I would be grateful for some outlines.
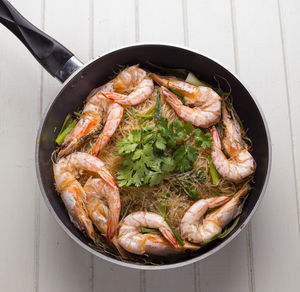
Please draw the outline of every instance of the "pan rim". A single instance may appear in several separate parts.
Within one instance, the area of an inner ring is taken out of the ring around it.
[[[37,133],[35,149],[35,162],[36,174],[38,181],[39,187],[47,207],[63,230],[78,244],[86,250],[99,258],[124,267],[141,270],[167,270],[186,266],[198,262],[219,251],[235,238],[246,227],[261,203],[266,191],[269,180],[271,170],[272,158],[271,138],[268,125],[264,114],[260,105],[252,92],[244,81],[215,58],[213,58],[199,51],[187,47],[165,42],[153,43],[149,43],[137,43],[116,48],[117,49],[110,50],[101,56],[96,57],[92,59],[70,75],[68,79],[66,79],[57,95],[53,97],[47,106],[42,115]],[[45,119],[53,103],[62,91],[66,88],[73,78],[79,74],[85,68],[99,59],[120,50],[135,47],[142,47],[145,46],[164,46],[182,49],[205,57],[211,60],[221,66],[238,80],[245,88],[249,93],[257,108],[262,119],[266,133],[268,145],[268,155],[269,153],[267,171],[264,184],[261,191],[258,199],[256,203],[242,225],[222,242],[211,250],[203,254],[187,260],[178,263],[155,266],[144,265],[129,263],[106,256],[106,255],[96,251],[80,240],[70,231],[57,215],[49,201],[42,182],[39,164],[39,140],[43,127]]]

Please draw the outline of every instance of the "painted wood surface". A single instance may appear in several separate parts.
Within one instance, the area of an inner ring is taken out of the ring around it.
[[[113,0],[109,1],[89,0],[11,0],[12,4],[31,21],[69,48],[83,62],[121,46],[137,42],[164,42],[188,46],[219,60],[225,67],[241,76],[252,90],[262,107],[270,127],[273,150],[273,164],[270,181],[265,198],[248,228],[221,251],[199,263],[175,270],[156,272],[149,271],[145,272],[123,268],[94,257],[80,247],[63,232],[45,206],[37,186],[34,167],[34,148],[36,132],[42,111],[62,86],[44,71],[25,48],[8,30],[0,25],[0,94],[3,107],[0,114],[1,169],[0,182],[3,187],[0,214],[3,229],[0,250],[0,290],[7,291],[157,291],[290,291],[300,291],[299,211],[300,191],[300,142],[299,119],[300,35],[297,30],[300,24],[300,6],[297,0],[270,0],[262,1],[216,0],[210,1],[200,0]]]

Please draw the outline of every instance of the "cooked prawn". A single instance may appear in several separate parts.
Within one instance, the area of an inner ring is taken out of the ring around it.
[[[202,86],[198,87],[174,78],[168,77],[163,77],[152,73],[150,75],[153,79],[157,83],[162,86],[162,93],[166,100],[175,111],[179,117],[186,121],[191,122],[194,126],[199,127],[206,128],[217,123],[219,121],[221,114],[221,97],[212,89],[208,87]],[[185,101],[186,105],[183,105],[176,95],[169,91],[167,88],[171,88],[183,94]]]
[[[251,154],[245,149],[235,152],[234,156],[233,156],[228,159],[227,158],[222,151],[220,138],[214,125],[211,130],[214,143],[211,149],[211,155],[212,161],[217,170],[219,174],[227,180],[237,183],[241,182],[244,179],[254,173],[255,169],[255,162]]]
[[[102,132],[99,136],[93,147],[92,151],[92,155],[97,156],[98,156],[100,152],[104,147],[108,141],[112,136],[115,132],[119,125],[123,115],[124,110],[122,106],[116,103],[111,102],[107,102],[109,103],[107,112],[107,116],[105,125]]]
[[[68,211],[71,220],[77,228],[85,232],[90,238],[94,240],[94,229],[86,209],[86,193],[76,178],[80,175],[82,171],[86,171],[100,177],[112,188],[117,188],[117,185],[113,177],[105,167],[103,162],[99,159],[86,153],[76,152],[66,157],[59,160],[58,163],[53,164],[54,177],[57,190],[60,194],[63,201]],[[112,238],[116,229],[113,225],[110,229],[109,238]]]
[[[181,236],[186,239],[192,242],[201,244],[210,239],[222,231],[222,229],[241,213],[245,201],[247,197],[248,186],[245,186],[231,198],[226,196],[199,200],[190,207],[182,218],[180,229],[181,227]],[[217,207],[223,205],[223,206],[212,212],[203,218],[208,209]]]
[[[235,119],[230,116],[225,106],[223,106],[222,109],[222,120],[224,127],[224,133],[223,144],[225,152],[230,156],[233,156],[238,152],[244,149],[245,149],[245,143],[242,138],[241,129],[238,123]]]
[[[107,91],[126,92],[141,82],[147,73],[136,65],[127,68],[120,72],[114,79],[92,91],[84,108],[81,116],[75,127],[65,139],[62,145],[62,149],[58,155],[60,157],[69,154],[79,147],[89,136],[101,129],[102,123],[105,124],[103,131],[99,137],[93,150],[93,154],[97,156],[106,143],[116,130],[122,118],[123,112],[123,108],[117,104],[114,103],[103,96],[102,91]]]
[[[121,94],[114,92],[104,92],[103,90],[102,94],[109,99],[122,105],[136,105],[141,103],[148,99],[152,94],[154,89],[154,85],[152,79],[146,77],[146,78],[143,79],[131,93],[127,95]]]
[[[106,181],[100,178],[93,178],[95,179],[90,178],[85,185],[84,189],[87,195],[87,202],[90,198],[90,204],[86,205],[88,210],[91,218],[97,228],[100,232],[105,234],[110,241],[116,232],[119,219],[121,205],[119,191],[118,187],[109,185]],[[97,212],[94,213],[90,211],[96,211],[91,209],[91,205],[95,207],[95,199],[102,200],[106,200],[108,207],[108,214],[106,214],[107,227],[104,231],[102,227],[101,229],[102,224],[99,225],[95,224],[95,218],[97,223],[97,217],[93,216],[97,214]]]
[[[170,228],[162,216],[152,212],[139,211],[130,214],[121,222],[118,235],[118,241],[121,246],[126,250],[132,253],[136,254],[141,255],[145,253],[150,254],[164,254],[168,251],[172,250],[172,247],[179,247],[175,237]],[[141,233],[141,227],[155,228],[159,229],[162,235],[149,233],[145,234]]]
[[[88,213],[93,223],[101,234],[106,237],[108,237],[107,235],[111,233],[111,225],[115,231],[119,220],[120,206],[120,199],[119,192],[118,188],[113,188],[109,185],[101,178],[89,178],[84,187],[85,192],[87,197],[87,204],[86,204]],[[112,242],[116,247],[123,258],[127,258],[126,252],[119,246],[116,235],[111,239]]]

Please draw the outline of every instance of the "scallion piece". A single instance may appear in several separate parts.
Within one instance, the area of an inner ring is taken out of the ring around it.
[[[212,88],[212,86],[205,82],[200,80],[191,72],[190,71],[185,81],[195,86],[203,86]]]
[[[155,105],[153,106],[147,110],[148,111],[144,114],[149,114],[149,115],[154,113],[155,109]]]
[[[204,246],[213,241],[219,238],[222,238],[220,239],[227,237],[232,231],[236,226],[238,222],[240,217],[237,217],[233,222],[231,226],[225,229],[223,232],[219,233],[211,238],[205,241],[200,244],[202,246]]]
[[[164,218],[166,222],[170,228],[176,239],[178,243],[182,246],[184,246],[184,242],[182,238],[177,234],[170,224],[166,218]]]
[[[214,165],[213,164],[212,160],[210,156],[208,156],[208,160],[210,172],[212,180],[212,182],[215,186],[216,185],[218,184],[220,179],[219,180],[219,175]]]
[[[70,120],[71,116],[72,115],[68,114],[65,119],[60,131],[58,135],[59,136],[65,129]]]
[[[160,90],[158,90],[156,98],[156,101],[154,115],[154,120],[156,121],[160,119],[161,117],[161,94]]]
[[[57,144],[60,145],[63,143],[67,135],[70,133],[77,123],[78,122],[74,120],[57,136],[56,141]]]
[[[184,95],[176,90],[172,88],[169,87],[168,89],[177,96],[179,97],[180,101],[184,104],[185,104]]]
[[[75,116],[80,118],[81,116],[81,114],[75,111],[74,110],[74,114]]]
[[[149,114],[136,114],[136,117],[141,118],[148,119],[152,119],[153,117],[153,115]]]
[[[141,232],[145,234],[146,233],[159,233],[159,230],[157,229],[149,228],[145,227],[141,227]]]

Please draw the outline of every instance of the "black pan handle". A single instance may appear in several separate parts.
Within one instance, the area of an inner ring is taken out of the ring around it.
[[[42,66],[53,76],[64,82],[72,73],[83,65],[71,52],[58,42],[40,30],[28,21],[6,0],[0,0],[0,22],[10,30],[27,48]]]

